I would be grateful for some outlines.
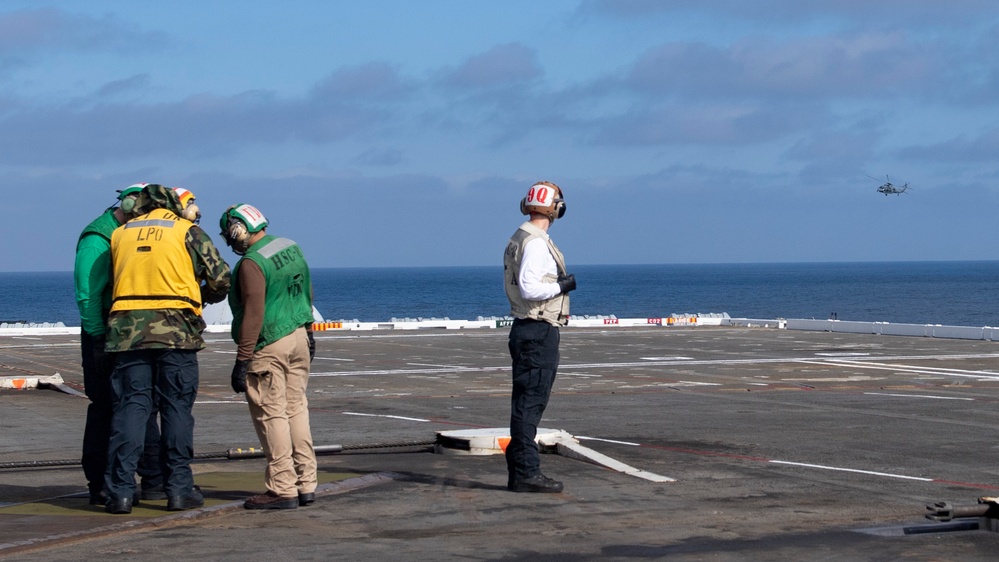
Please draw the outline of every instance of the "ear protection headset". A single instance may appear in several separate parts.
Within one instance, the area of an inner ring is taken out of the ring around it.
[[[528,215],[533,212],[545,215],[552,221],[563,217],[566,211],[566,207],[561,188],[552,182],[542,181],[534,184],[530,189],[527,196],[520,201],[520,208],[522,215]]]
[[[246,204],[237,204],[229,207],[223,214],[220,220],[221,235],[234,252],[240,255],[244,254],[249,246],[248,242],[253,235],[267,227],[269,223],[262,213],[253,206]]]
[[[182,209],[180,216],[185,219],[195,224],[199,224],[201,216],[200,210],[195,201],[196,198],[192,192],[184,188],[178,187],[174,187],[173,189],[177,195],[181,205]]]
[[[181,217],[193,223],[198,224],[200,221],[200,210],[198,206],[193,201],[187,205],[181,213]]]
[[[118,195],[119,205],[122,211],[127,215],[129,215],[134,212],[137,204],[138,196],[147,183],[138,183],[129,186],[122,190],[118,190]]]
[[[232,244],[245,244],[250,235],[245,225],[242,221],[232,218],[231,217],[227,229],[223,232],[223,236]]]
[[[127,215],[131,214],[135,208],[137,200],[137,196],[129,196],[122,199],[120,203],[120,207],[123,212]]]

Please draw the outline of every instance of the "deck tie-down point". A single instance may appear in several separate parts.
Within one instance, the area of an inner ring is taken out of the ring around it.
[[[609,457],[581,444],[575,437],[563,430],[538,428],[536,442],[543,451],[551,451],[563,456],[596,464],[622,473],[653,482],[675,482],[675,479],[638,469]],[[478,429],[446,431],[437,432],[435,452],[442,454],[488,455],[503,454],[510,439],[509,428],[482,428]]]

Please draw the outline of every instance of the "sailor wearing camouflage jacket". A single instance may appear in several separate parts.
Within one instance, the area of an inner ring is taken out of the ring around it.
[[[140,215],[114,231],[111,242],[114,277],[113,303],[108,323],[106,350],[117,353],[116,366],[112,378],[115,406],[109,450],[109,469],[106,480],[109,495],[108,512],[129,514],[134,490],[134,474],[142,449],[144,421],[156,401],[159,407],[162,436],[161,447],[166,475],[165,487],[170,511],[203,506],[203,498],[194,485],[190,464],[193,454],[193,417],[191,412],[197,391],[199,378],[197,352],[205,347],[202,333],[206,326],[200,314],[203,304],[219,302],[227,296],[230,282],[230,270],[207,234],[199,226],[181,217],[182,207],[175,190],[151,183],[142,190],[137,203]]]

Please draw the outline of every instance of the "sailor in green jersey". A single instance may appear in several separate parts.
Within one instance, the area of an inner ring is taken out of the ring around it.
[[[113,409],[110,381],[114,364],[113,355],[104,352],[108,317],[111,306],[112,281],[110,241],[113,230],[135,216],[137,196],[146,183],[138,183],[118,191],[118,201],[85,227],[78,240],[74,270],[75,293],[81,319],[81,347],[85,392],[91,403],[88,407],[84,433],[81,462],[88,485],[91,505],[105,505],[104,481]],[[159,458],[159,429],[154,412],[147,423],[145,445],[137,470],[141,478],[141,498],[149,500],[166,498],[162,486],[163,478]]]
[[[230,207],[219,220],[223,237],[234,252],[244,257],[234,266],[229,301],[233,315],[232,336],[238,347],[236,361],[232,374],[232,387],[235,392],[245,392],[253,423],[268,460],[268,467],[265,473],[265,493],[248,498],[243,505],[248,509],[289,509],[313,503],[317,468],[311,433],[306,392],[311,361],[315,353],[315,343],[312,333],[313,312],[310,270],[300,247],[293,241],[267,234],[268,221],[260,211],[251,205],[241,204]]]

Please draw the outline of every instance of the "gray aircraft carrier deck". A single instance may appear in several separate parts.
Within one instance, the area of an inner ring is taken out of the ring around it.
[[[563,329],[561,367],[543,427],[568,431],[584,446],[633,468],[676,481],[659,482],[555,453],[542,456],[543,472],[566,483],[563,494],[516,494],[507,491],[503,457],[434,453],[431,449],[438,431],[504,427],[509,411],[509,361],[505,329],[344,332],[321,332],[308,395],[316,445],[343,445],[344,453],[320,456],[321,485],[315,505],[297,510],[261,512],[243,510],[241,498],[262,491],[263,460],[198,460],[194,477],[209,499],[204,509],[168,513],[163,502],[144,502],[128,516],[110,515],[88,504],[80,466],[0,469],[0,557],[19,561],[136,558],[222,560],[587,560],[591,559],[770,560],[994,560],[999,549],[999,533],[925,520],[925,505],[941,501],[964,505],[999,493],[999,342],[783,330],[771,328],[653,326]],[[71,393],[39,389],[0,392],[0,464],[79,458],[87,400]],[[201,382],[195,413],[197,454],[259,446],[243,398],[228,387],[235,348],[227,334],[207,334],[209,348],[200,354]],[[69,388],[82,388],[78,336],[0,337],[0,374],[61,374]]]

